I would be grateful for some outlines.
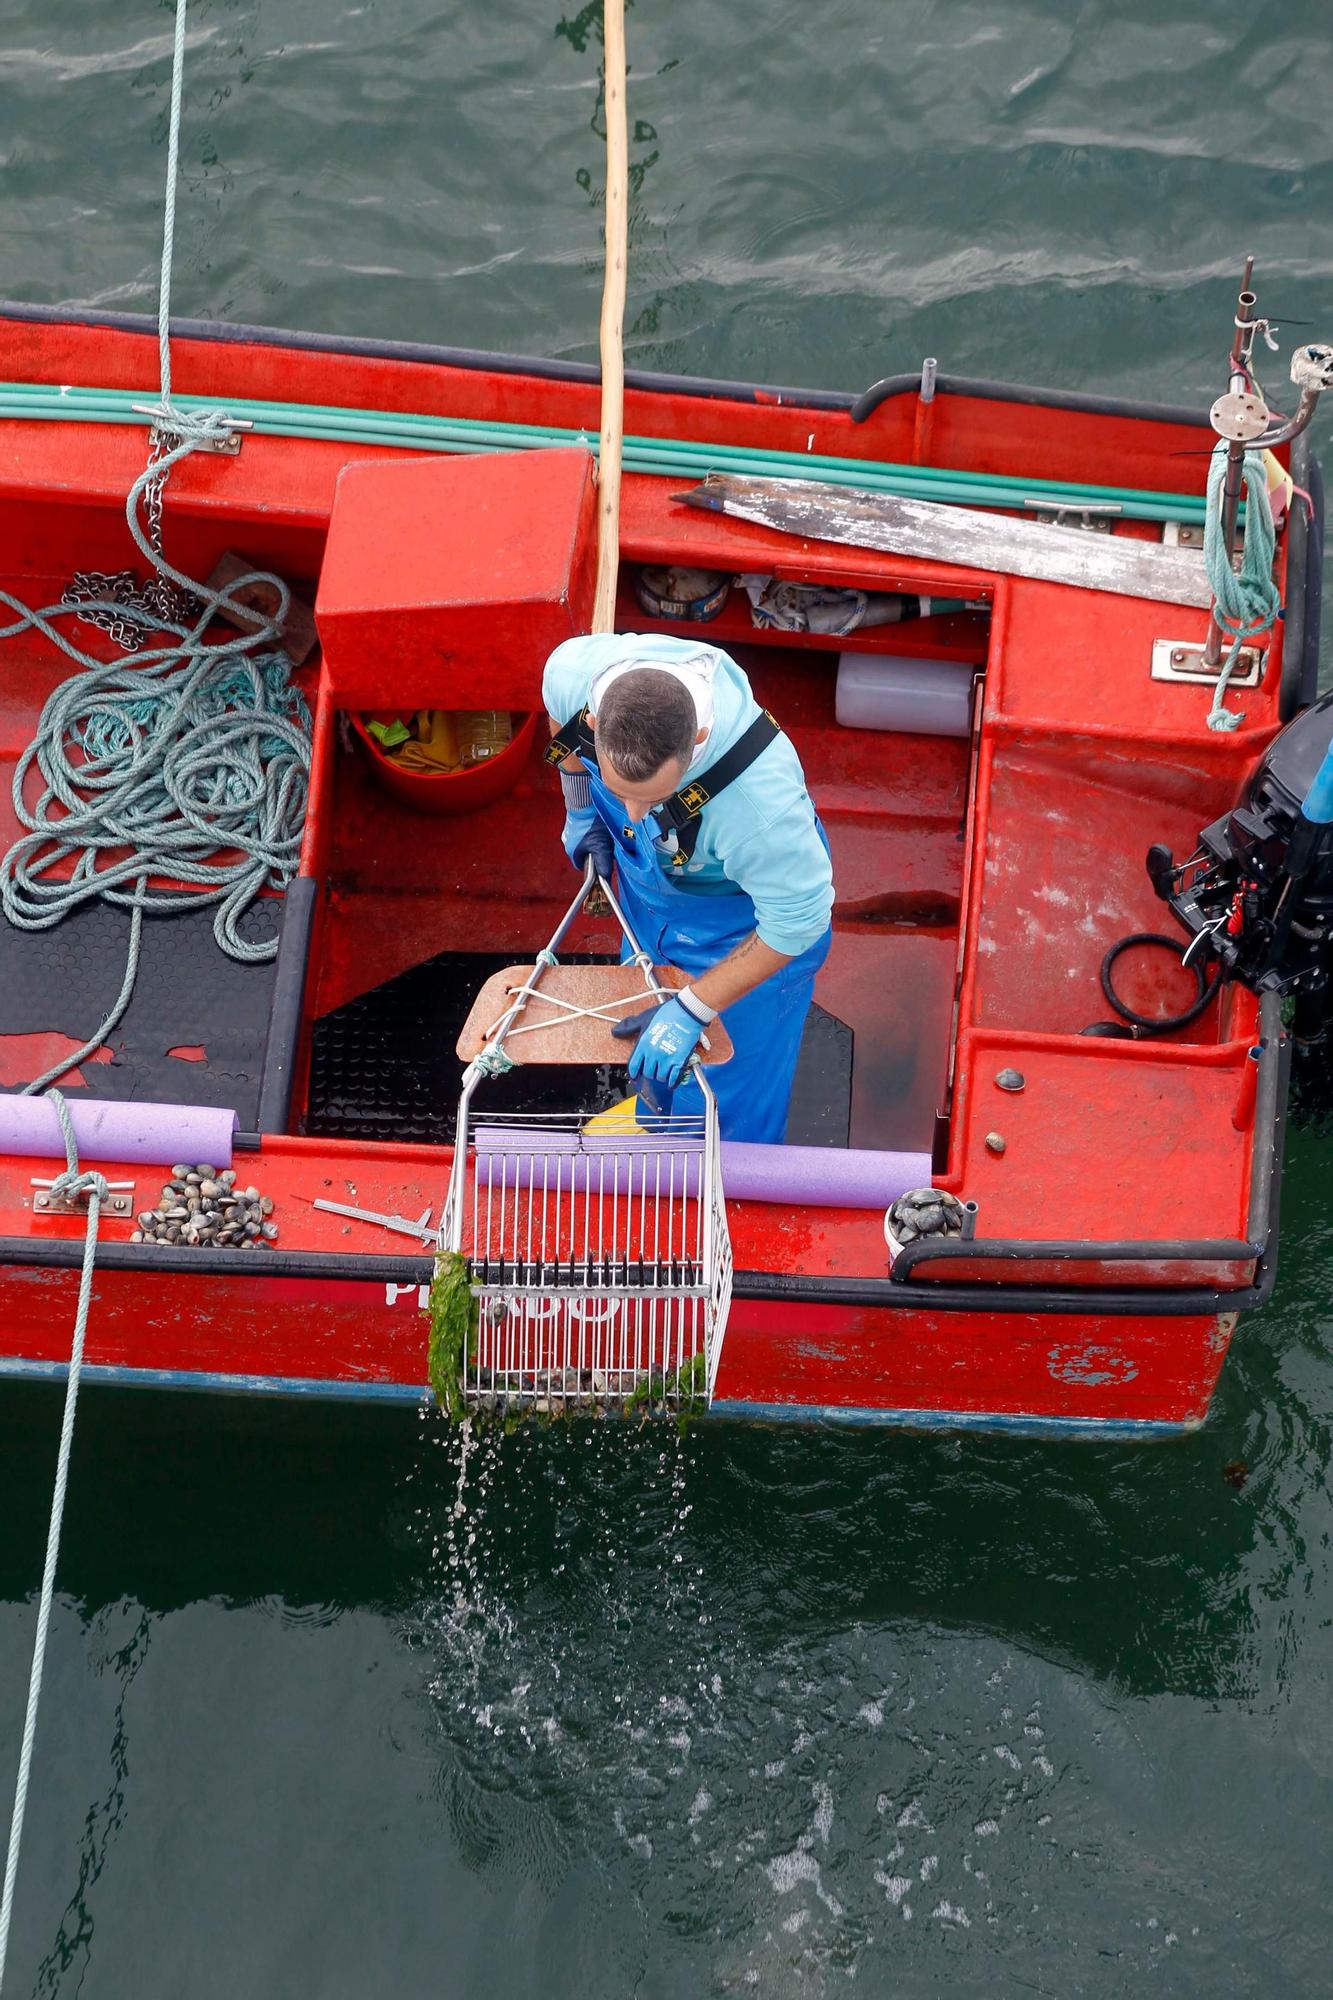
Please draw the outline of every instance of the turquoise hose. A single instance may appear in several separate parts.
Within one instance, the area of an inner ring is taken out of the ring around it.
[[[1068,509],[1114,508],[1122,518],[1202,524],[1206,514],[1204,497],[957,471],[937,467],[896,465],[843,457],[662,438],[626,436],[625,470],[689,480],[714,472],[809,479],[907,498],[1020,509],[1039,503]],[[172,401],[184,411],[225,408],[229,415],[250,425],[256,434],[460,454],[584,445],[596,455],[597,433],[557,427],[257,400],[175,396]],[[0,383],[0,418],[148,425],[151,393],[35,384]]]

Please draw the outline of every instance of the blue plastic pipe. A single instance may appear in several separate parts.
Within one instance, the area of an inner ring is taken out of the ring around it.
[[[1331,743],[1303,801],[1302,811],[1304,818],[1317,825],[1327,825],[1333,822],[1333,743]]]

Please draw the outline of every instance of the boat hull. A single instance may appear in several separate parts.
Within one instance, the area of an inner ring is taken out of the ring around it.
[[[1186,1431],[1202,1422],[1236,1322],[1234,1310],[1183,1315],[897,1310],[741,1298],[733,1304],[711,1419],[814,1422],[1144,1438]],[[86,1359],[87,1379],[126,1386],[416,1401],[424,1395],[425,1286],[416,1279],[288,1277],[264,1271],[244,1276],[159,1275],[149,1285],[134,1271],[102,1270],[96,1280]],[[76,1270],[10,1266],[2,1273],[7,1345],[0,1376],[41,1380],[63,1376],[77,1289]]]

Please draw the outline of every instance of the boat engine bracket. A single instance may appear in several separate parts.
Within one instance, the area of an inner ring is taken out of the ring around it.
[[[1187,959],[1199,948],[1220,962],[1221,974],[1257,992],[1269,991],[1292,998],[1294,1039],[1305,1046],[1324,1042],[1333,1012],[1333,824],[1307,818],[1302,807],[1333,743],[1333,695],[1330,691],[1288,724],[1268,747],[1234,807],[1201,831],[1195,853],[1179,864],[1165,845],[1153,845],[1145,859],[1155,894],[1168,905],[1188,936]]]

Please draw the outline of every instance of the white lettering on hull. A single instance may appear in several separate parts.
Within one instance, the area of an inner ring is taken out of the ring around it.
[[[386,1282],[385,1288],[386,1304],[392,1306],[397,1304],[405,1297],[413,1299],[415,1309],[424,1310],[428,1304],[429,1285],[421,1284]]]

